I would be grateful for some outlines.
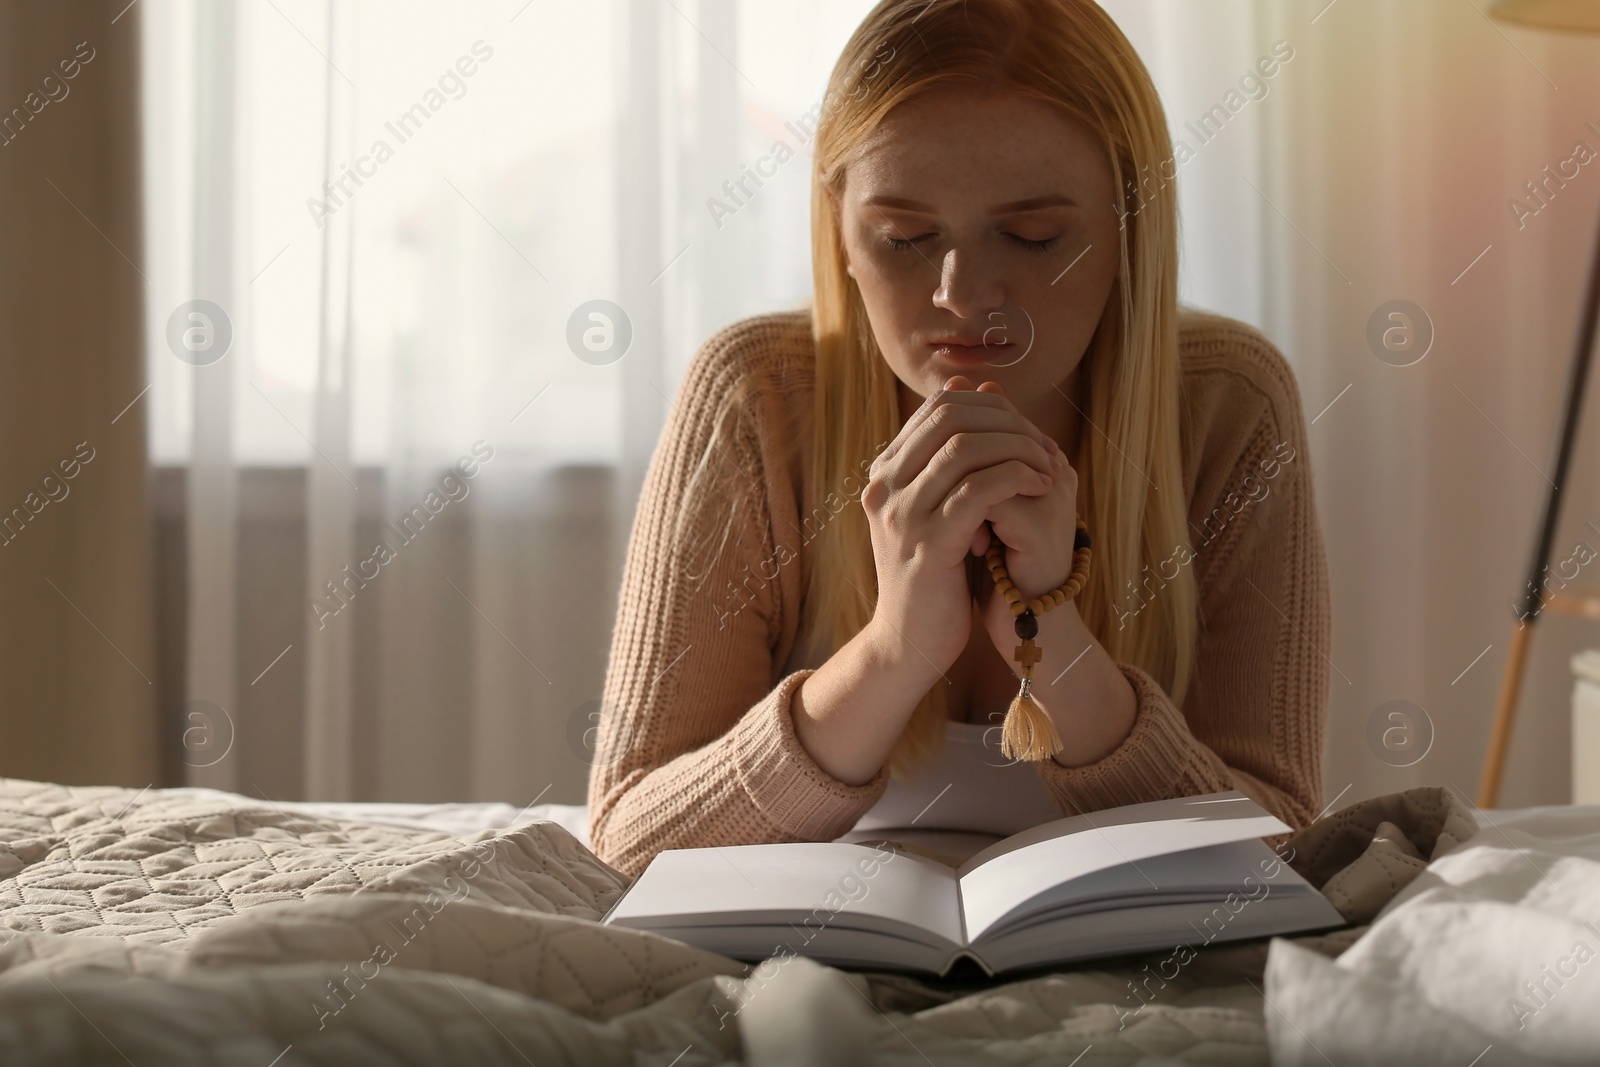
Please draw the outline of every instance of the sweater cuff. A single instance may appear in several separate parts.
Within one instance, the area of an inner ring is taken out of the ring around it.
[[[816,669],[800,669],[784,677],[770,693],[737,723],[730,733],[732,755],[742,785],[754,805],[770,823],[792,837],[807,841],[830,841],[849,831],[860,817],[875,804],[887,786],[889,774],[887,763],[872,780],[857,786],[841,782],[821,768],[799,742],[791,717],[794,692]]]
[[[1097,762],[1069,769],[1050,759],[1037,762],[1042,777],[1054,795],[1077,813],[1184,795],[1194,795],[1234,788],[1217,770],[1219,759],[1192,735],[1182,714],[1159,684],[1142,668],[1118,662],[1118,666],[1135,692],[1137,703],[1133,728],[1120,745]]]

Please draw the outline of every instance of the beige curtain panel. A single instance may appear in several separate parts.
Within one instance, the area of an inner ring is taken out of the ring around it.
[[[161,778],[154,653],[145,415],[139,399],[146,383],[141,341],[144,281],[141,259],[139,123],[139,13],[124,1],[53,4],[0,0],[0,203],[6,207],[0,258],[0,548],[0,775],[63,782],[144,786]]]

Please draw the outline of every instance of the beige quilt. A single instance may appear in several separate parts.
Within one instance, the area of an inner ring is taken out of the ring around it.
[[[1267,1063],[1261,991],[1267,945],[1203,947],[1169,979],[1149,980],[1167,953],[1013,981],[966,986],[885,975],[853,975],[793,957],[750,966],[647,933],[604,927],[596,923],[627,882],[553,822],[461,835],[284,812],[267,802],[0,779],[0,1064],[250,1064],[656,1064],[667,1067],[720,1063],[1066,1064]],[[1296,835],[1278,849],[1355,923],[1365,924],[1417,873],[1477,829],[1470,815],[1446,790],[1419,789],[1354,805]],[[1295,941],[1300,946],[1337,957],[1366,927]]]

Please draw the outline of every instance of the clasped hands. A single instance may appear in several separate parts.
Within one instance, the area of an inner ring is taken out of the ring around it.
[[[1077,475],[1059,445],[1020,413],[997,382],[983,382],[974,389],[966,376],[954,375],[913,414],[873,464],[872,479],[862,498],[871,525],[879,582],[878,610],[905,639],[942,668],[952,663],[966,645],[974,603],[999,653],[1009,662],[1017,641],[1008,602],[996,593],[983,558],[994,536],[1005,545],[1004,560],[1010,579],[1027,600],[1064,584],[1070,574],[1077,517]],[[1077,610],[1070,603],[1050,614]],[[968,571],[968,552],[977,557]]]

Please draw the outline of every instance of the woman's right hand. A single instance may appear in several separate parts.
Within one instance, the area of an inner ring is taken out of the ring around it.
[[[974,390],[966,376],[954,375],[914,413],[874,462],[861,499],[870,525],[879,593],[872,624],[882,628],[879,637],[909,655],[925,659],[940,673],[954,663],[968,642],[973,621],[966,560],[990,508],[1017,495],[1042,496],[1052,484],[1060,448],[994,387]]]

